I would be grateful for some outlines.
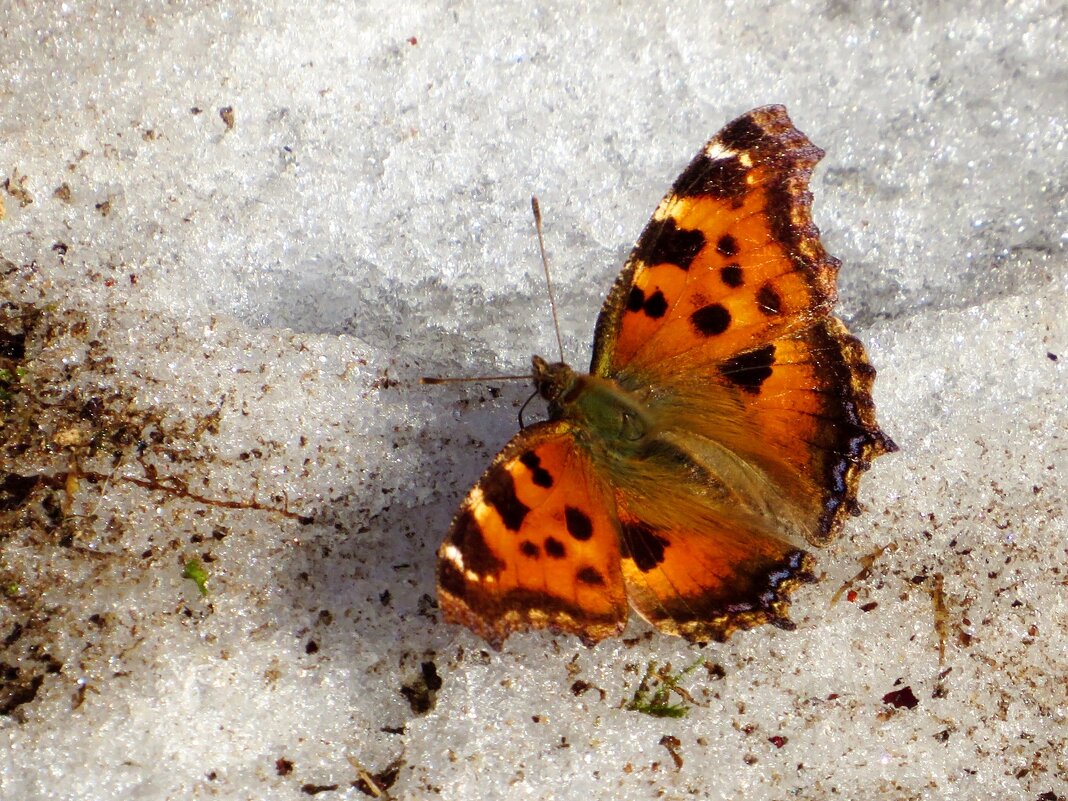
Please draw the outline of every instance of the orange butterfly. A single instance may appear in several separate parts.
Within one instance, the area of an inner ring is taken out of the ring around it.
[[[438,597],[446,620],[465,624],[497,648],[512,631],[543,628],[572,633],[591,643],[623,631],[630,604],[661,631],[704,643],[766,622],[789,629],[788,596],[801,583],[813,580],[814,563],[803,544],[824,545],[839,533],[846,514],[855,513],[858,478],[874,457],[897,449],[877,425],[870,393],[875,373],[861,345],[833,315],[838,261],[826,255],[810,216],[809,175],[823,153],[793,126],[782,105],[753,110],[729,124],[698,153],[657,208],[609,294],[598,320],[589,375],[533,356],[536,389],[548,402],[550,420],[525,428],[506,446],[465,499],[438,554]]]

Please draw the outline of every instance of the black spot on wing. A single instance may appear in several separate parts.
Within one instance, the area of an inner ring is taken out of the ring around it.
[[[528,540],[524,540],[520,545],[520,549],[521,553],[529,558],[536,559],[540,557],[540,548],[534,543]]]
[[[480,525],[470,510],[465,508],[458,515],[453,524],[449,541],[460,552],[465,570],[469,570],[481,576],[494,575],[504,569],[505,563],[496,556],[487,544]],[[442,559],[442,565],[453,564],[447,559]]]
[[[540,457],[532,451],[523,454],[519,459],[520,463],[527,467],[532,473],[532,480],[535,485],[544,488],[552,487],[553,481],[551,474],[546,470],[540,466]]]
[[[437,575],[437,580],[440,587],[445,591],[457,597],[462,597],[466,589],[466,581],[462,573],[452,562],[445,560],[439,560]]]
[[[590,566],[585,566],[578,571],[576,575],[578,582],[591,586],[603,586],[605,582],[604,578],[598,570]]]
[[[658,319],[664,315],[669,307],[663,292],[658,289],[647,298],[639,287],[633,287],[628,297],[627,310],[634,313],[643,312],[651,319]]]
[[[579,541],[587,541],[592,537],[593,531],[593,525],[589,516],[579,509],[571,506],[565,506],[565,520],[567,529],[570,535],[575,539]]]
[[[747,189],[746,179],[747,169],[736,156],[710,159],[703,153],[693,160],[676,181],[673,187],[674,192],[681,197],[710,196],[717,198],[738,201]]]
[[[667,302],[662,292],[658,288],[645,302],[643,308],[644,313],[651,318],[658,319],[664,315],[668,308]]]
[[[642,310],[645,300],[644,294],[643,290],[636,286],[631,288],[631,290],[629,294],[626,309],[631,312],[637,312]]]
[[[679,228],[674,219],[669,217],[656,226],[651,227],[637,244],[635,253],[647,266],[651,267],[661,264],[673,264],[684,270],[688,270],[692,262],[705,244],[705,237],[701,231]]]
[[[759,290],[757,296],[758,307],[762,313],[768,316],[772,316],[780,314],[782,309],[782,302],[780,296],[770,283],[765,283]]]
[[[719,303],[713,303],[696,310],[691,314],[690,319],[693,326],[698,333],[704,336],[710,336],[722,334],[727,330],[731,322],[731,316],[727,309]]]
[[[545,539],[544,546],[545,552],[551,557],[558,559],[564,558],[566,554],[566,550],[563,544],[554,537],[550,536]]]
[[[632,559],[637,567],[642,572],[648,572],[663,562],[665,549],[670,544],[667,539],[658,535],[652,527],[641,521],[621,522],[621,543],[623,556]]]
[[[743,390],[753,394],[758,394],[762,385],[771,375],[775,356],[775,346],[770,344],[760,348],[744,353],[723,362],[719,368],[720,373],[729,381]]]
[[[739,250],[738,243],[734,236],[725,233],[718,241],[716,247],[718,253],[726,257],[732,257],[738,254]]]
[[[742,285],[743,281],[743,275],[741,267],[737,264],[729,264],[721,268],[720,275],[723,283],[732,288],[736,288]]]
[[[743,151],[756,149],[766,137],[765,131],[750,116],[743,116],[733,121],[721,130],[716,139],[724,148],[735,151]]]
[[[526,515],[530,510],[517,496],[513,477],[503,465],[497,465],[489,470],[481,483],[484,498],[500,515],[505,526],[511,531],[518,531],[521,527]],[[532,456],[537,459],[535,454],[524,454],[524,458]],[[535,484],[537,479],[535,473]],[[549,480],[551,486],[551,476]]]

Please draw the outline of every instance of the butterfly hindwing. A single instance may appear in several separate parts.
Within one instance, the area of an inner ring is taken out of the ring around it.
[[[640,464],[607,462],[616,492],[625,585],[634,608],[661,630],[695,640],[724,639],[734,631],[766,623],[791,628],[787,615],[790,592],[813,577],[813,558],[803,549],[806,542],[821,546],[836,536],[846,516],[854,511],[858,479],[872,457],[895,447],[875,426],[869,392],[874,373],[867,365],[859,345],[836,319],[828,317],[803,330],[771,342],[755,357],[733,361],[728,368],[693,372],[693,392],[678,391],[653,402],[661,429],[640,458]],[[709,398],[739,394],[745,396],[735,415],[709,413]]]
[[[720,442],[774,478],[776,492],[788,501],[802,522],[804,539],[813,544],[823,545],[836,537],[848,515],[857,512],[856,497],[860,475],[877,455],[896,450],[897,446],[878,429],[871,392],[875,371],[868,362],[862,345],[835,317],[827,316],[714,369],[725,390],[739,397],[741,410],[735,425],[720,425],[715,428]]]
[[[619,632],[626,621],[627,603],[621,575],[618,530],[612,497],[584,451],[576,444],[574,426],[564,421],[541,423],[526,429],[513,438],[467,496],[438,554],[438,600],[447,621],[464,623],[497,647],[511,631],[544,628],[574,633],[590,643]]]
[[[700,642],[726,639],[734,631],[768,623],[789,629],[794,627],[787,615],[788,595],[802,583],[814,580],[811,555],[756,527],[739,525],[728,517],[705,519],[699,528],[655,524],[643,519],[640,504],[636,511],[620,506],[623,572],[628,594],[637,612],[662,631]]]

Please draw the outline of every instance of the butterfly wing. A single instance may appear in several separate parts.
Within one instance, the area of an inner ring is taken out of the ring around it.
[[[463,503],[438,554],[438,598],[446,621],[465,624],[497,648],[512,631],[545,628],[576,634],[590,644],[622,630],[627,617],[627,602],[621,571],[618,530],[612,494],[577,441],[575,427],[565,420],[535,424],[516,435],[489,467]]]
[[[696,514],[686,521],[661,521],[649,505],[632,496],[633,506],[619,506],[623,572],[631,603],[643,617],[666,633],[679,635],[693,641],[725,640],[733,631],[770,623],[789,630],[794,627],[787,614],[790,594],[799,584],[814,580],[812,556],[782,540],[758,521],[730,515]],[[688,502],[681,492],[671,492],[677,502]]]
[[[666,359],[685,364],[721,360],[753,349],[787,330],[802,327],[827,314],[835,302],[838,262],[826,255],[810,217],[809,175],[823,154],[790,121],[783,106],[769,106],[749,112],[729,124],[700,151],[658,206],[610,293],[597,322],[591,373],[612,376],[624,371],[656,370]]]
[[[823,153],[794,128],[781,105],[756,109],[729,124],[701,150],[660,204],[638,242],[598,318],[591,373],[611,379],[642,401],[654,422],[649,450],[640,459],[607,457],[603,467],[612,480],[621,526],[626,587],[638,611],[661,628],[696,640],[725,637],[734,629],[771,621],[784,625],[788,593],[810,575],[811,559],[801,550],[804,543],[822,544],[834,537],[848,512],[855,511],[857,482],[873,457],[896,448],[877,426],[870,392],[874,375],[861,345],[829,312],[835,302],[838,262],[826,255],[810,217],[809,175]]]

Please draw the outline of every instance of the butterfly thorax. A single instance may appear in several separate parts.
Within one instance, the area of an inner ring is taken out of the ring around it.
[[[566,419],[574,422],[591,434],[603,440],[635,443],[643,439],[652,427],[649,410],[635,397],[610,379],[599,376],[579,373],[563,362],[549,363],[537,355],[532,360],[534,381],[538,392],[548,403],[550,419],[555,420]]]

